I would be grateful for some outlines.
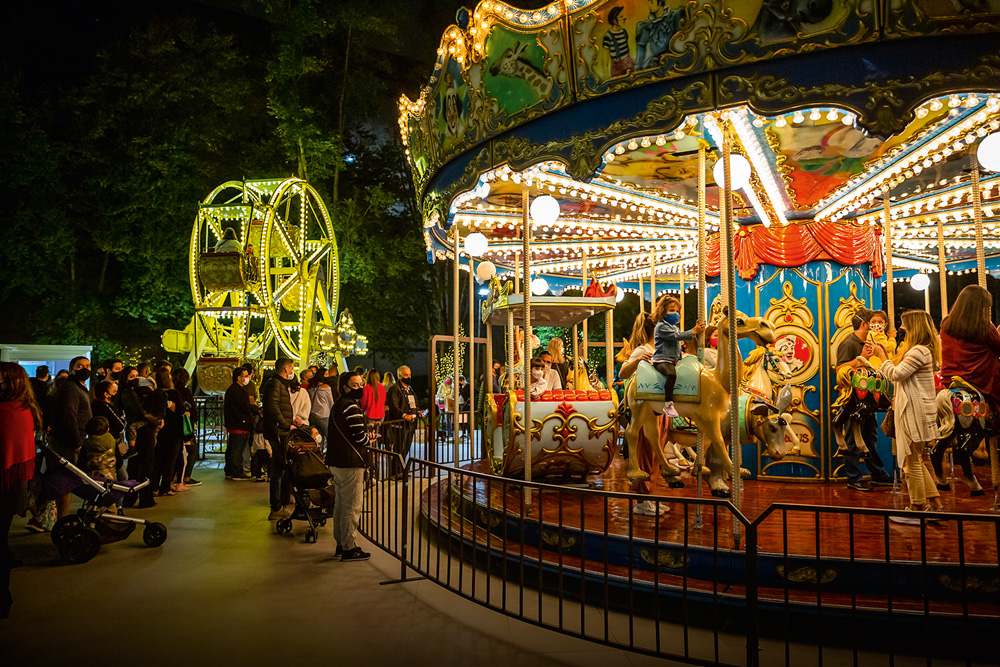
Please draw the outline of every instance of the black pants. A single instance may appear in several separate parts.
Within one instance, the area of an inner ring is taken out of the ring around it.
[[[154,505],[153,494],[154,490],[153,473],[158,426],[147,424],[138,429],[136,436],[136,455],[129,460],[129,477],[138,481],[150,480],[150,484],[139,491],[139,507]]]
[[[287,434],[274,436],[265,435],[271,447],[272,453],[270,460],[269,475],[270,506],[272,511],[276,511],[291,503],[291,488],[287,473],[286,445],[288,438]]]
[[[673,362],[656,362],[653,367],[664,376],[664,393],[666,402],[671,402],[673,399],[673,392],[676,379],[676,364]]]
[[[409,456],[415,429],[415,420],[392,424],[384,429],[389,441],[385,443],[386,448],[400,455],[404,463]],[[398,459],[393,456],[392,469],[392,475],[399,475],[403,473],[403,469]]]
[[[877,434],[877,424],[875,415],[871,414],[859,422],[861,436],[868,450],[863,459],[873,481],[892,481],[892,476],[885,471],[883,463],[876,450]],[[861,458],[860,451],[854,437],[854,431],[852,423],[848,422],[845,427],[845,441],[848,446],[848,450],[843,457],[843,469],[849,483],[857,482],[863,478],[859,465]]]
[[[181,481],[185,481],[191,479],[194,466],[197,461],[200,457],[200,448],[197,438],[194,438],[189,444],[185,445],[187,452],[187,462],[183,472]]]
[[[169,435],[165,438],[158,438],[153,474],[154,484],[162,495],[170,491],[179,456],[183,445],[181,438],[176,435]]]
[[[260,478],[267,472],[270,464],[270,456],[266,449],[260,449],[253,453],[251,461],[251,474],[253,477]]]

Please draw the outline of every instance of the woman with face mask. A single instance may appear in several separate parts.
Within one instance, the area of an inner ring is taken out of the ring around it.
[[[348,372],[340,375],[340,397],[334,405],[331,413],[329,437],[325,462],[329,466],[335,482],[336,492],[334,516],[334,536],[337,542],[336,556],[340,557],[343,562],[367,560],[371,556],[356,544],[357,524],[361,509],[365,470],[368,464],[368,448],[370,443],[365,426],[365,416],[360,404],[363,393],[364,381],[358,373]]]

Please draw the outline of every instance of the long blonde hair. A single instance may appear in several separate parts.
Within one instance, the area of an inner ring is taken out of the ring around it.
[[[561,364],[566,362],[563,352],[564,346],[562,339],[558,337],[554,337],[549,342],[547,348],[548,352],[552,355],[552,362],[555,364]]]
[[[897,352],[893,363],[899,363],[910,349],[917,345],[924,345],[930,350],[933,362],[933,367],[936,372],[941,366],[941,341],[928,312],[921,310],[907,310],[901,314],[901,324],[906,332],[904,341]]]
[[[655,323],[650,315],[646,313],[640,313],[635,318],[629,341],[629,345],[633,350],[647,343],[652,342]]]

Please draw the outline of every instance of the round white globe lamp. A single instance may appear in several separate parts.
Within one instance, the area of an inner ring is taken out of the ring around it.
[[[475,257],[483,256],[488,248],[488,239],[481,233],[475,232],[466,236],[464,243],[465,252],[469,255]]]
[[[478,279],[483,282],[491,280],[496,274],[496,267],[494,263],[490,261],[483,261],[476,268],[476,274]]]
[[[542,195],[534,199],[530,206],[530,214],[533,221],[536,225],[544,226],[553,224],[559,216],[560,212],[559,202],[553,197],[548,195]]]
[[[983,169],[993,172],[1000,172],[1000,132],[994,132],[986,137],[979,145],[977,149],[977,158]]]
[[[620,303],[624,299],[625,295],[625,291],[620,287],[616,286],[616,293],[615,297],[616,303]]]
[[[751,169],[750,165],[745,157],[737,154],[730,155],[730,174],[732,182],[730,186],[731,190],[737,190],[745,187],[750,183]],[[725,180],[723,159],[719,159],[713,167],[713,175],[716,183],[722,188]]]
[[[543,295],[549,290],[549,286],[546,280],[541,277],[531,280],[530,286],[532,294],[539,296]]]
[[[910,286],[917,291],[925,291],[929,286],[930,280],[927,274],[923,273],[916,273],[909,279]]]

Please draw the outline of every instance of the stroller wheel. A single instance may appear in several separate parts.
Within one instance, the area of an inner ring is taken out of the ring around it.
[[[146,524],[143,533],[143,540],[146,545],[150,547],[159,547],[164,543],[167,537],[167,531],[166,526],[160,523],[154,522]]]
[[[321,519],[317,522],[320,527],[324,527],[326,525],[327,521],[326,519]]]
[[[290,534],[292,530],[292,523],[290,519],[282,519],[277,521],[275,527],[278,534]]]
[[[307,531],[306,540],[307,543],[316,543],[318,538],[318,532],[315,528],[311,528]]]
[[[61,544],[67,531],[70,527],[80,527],[84,525],[80,517],[75,514],[70,514],[59,519],[52,528],[51,535],[51,539],[58,548]]]
[[[69,564],[77,564],[84,563],[92,559],[100,551],[101,540],[97,531],[92,528],[81,525],[73,525],[65,528],[62,535],[61,542],[57,545],[61,556]]]

